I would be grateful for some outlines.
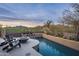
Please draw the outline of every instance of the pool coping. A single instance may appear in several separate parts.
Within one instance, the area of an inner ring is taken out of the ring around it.
[[[73,49],[79,51],[79,42],[75,41],[62,38],[49,35],[43,33],[42,36],[42,37],[54,42],[55,42],[68,47]]]

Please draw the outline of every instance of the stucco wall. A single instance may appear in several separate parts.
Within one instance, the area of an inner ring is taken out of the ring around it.
[[[52,35],[42,34],[43,37],[48,39],[49,40],[56,42],[63,45],[74,49],[78,51],[79,51],[79,42],[74,41],[70,40],[57,37],[51,36]]]

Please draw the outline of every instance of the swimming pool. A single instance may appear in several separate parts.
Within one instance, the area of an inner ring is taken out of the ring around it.
[[[70,48],[59,44],[54,42],[52,42],[44,38],[40,38],[42,39],[37,39],[35,40],[39,40],[40,43],[36,46],[35,45],[34,49],[44,56],[79,56],[79,51],[74,50]]]

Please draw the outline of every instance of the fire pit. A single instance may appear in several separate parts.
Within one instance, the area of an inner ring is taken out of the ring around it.
[[[19,39],[20,43],[26,43],[29,38],[25,37],[22,37]]]

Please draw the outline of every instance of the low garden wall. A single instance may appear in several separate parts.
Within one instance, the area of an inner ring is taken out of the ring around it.
[[[52,36],[51,35],[43,34],[42,33],[43,38],[46,38],[47,39],[55,42],[63,45],[69,47],[78,51],[79,51],[79,42],[71,40],[61,38]]]

